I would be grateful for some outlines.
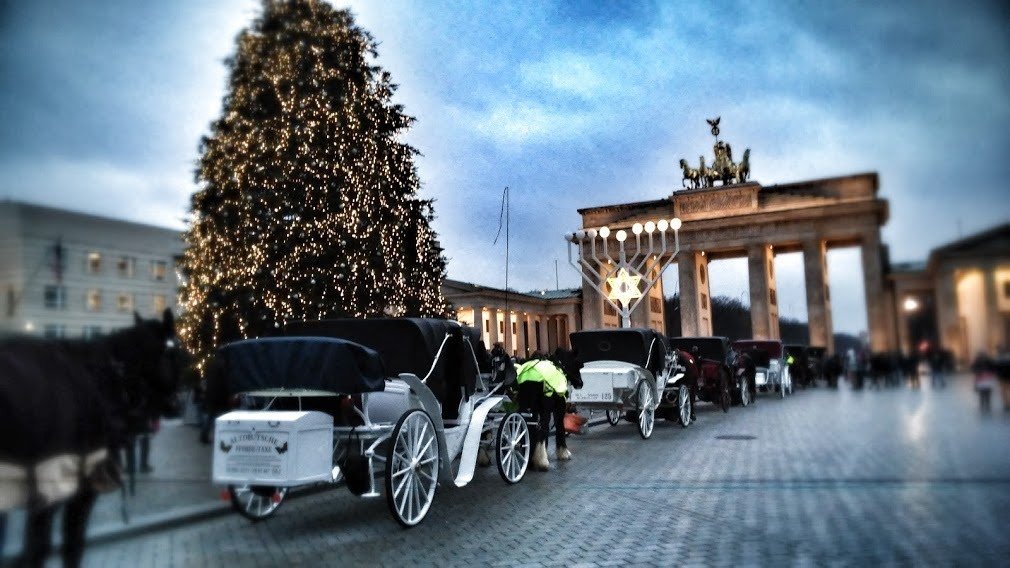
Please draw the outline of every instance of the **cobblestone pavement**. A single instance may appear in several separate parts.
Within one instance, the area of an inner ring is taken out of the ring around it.
[[[142,566],[493,565],[523,566],[654,565],[997,565],[1010,558],[1010,412],[981,415],[966,375],[944,390],[829,390],[824,387],[803,391],[784,401],[763,394],[755,406],[722,412],[709,405],[699,405],[697,422],[686,429],[660,421],[651,440],[641,441],[634,425],[599,426],[569,441],[576,458],[545,473],[532,472],[517,486],[505,486],[494,468],[478,471],[474,481],[463,489],[440,487],[427,519],[415,529],[403,530],[390,518],[384,499],[357,499],[341,488],[287,501],[273,518],[254,525],[236,515],[90,548],[85,559],[88,566]],[[750,440],[717,438],[729,435],[755,436]]]

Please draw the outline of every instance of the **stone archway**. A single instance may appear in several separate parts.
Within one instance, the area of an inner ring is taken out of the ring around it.
[[[778,302],[772,261],[776,253],[803,251],[810,344],[834,350],[826,256],[829,247],[858,246],[861,251],[870,347],[875,353],[897,349],[893,301],[886,283],[886,253],[881,241],[880,228],[889,219],[888,201],[878,197],[879,181],[876,173],[859,174],[764,187],[754,182],[705,189],[678,191],[663,199],[580,209],[583,229],[609,226],[612,232],[650,219],[678,217],[684,222],[680,234],[681,253],[677,260],[680,284],[682,328],[684,335],[712,335],[710,293],[706,267],[712,259],[744,257],[748,259],[753,338],[778,338]],[[603,303],[587,284],[583,284],[583,321],[586,329],[604,327]],[[632,316],[632,324],[655,327],[651,302],[643,302]]]

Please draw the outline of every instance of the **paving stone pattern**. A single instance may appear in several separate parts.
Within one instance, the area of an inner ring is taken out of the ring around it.
[[[686,429],[661,420],[651,440],[641,440],[633,423],[592,427],[587,434],[570,438],[574,461],[554,464],[550,473],[530,472],[519,485],[505,486],[494,467],[479,471],[471,485],[460,489],[440,487],[426,521],[414,529],[403,530],[390,518],[384,499],[357,499],[341,488],[287,501],[269,520],[253,524],[235,515],[88,549],[87,566],[474,566],[699,566],[1004,565],[1010,555],[1010,412],[981,415],[967,376],[961,376],[945,390],[848,390],[810,389],[783,401],[764,393],[753,408],[733,407],[727,415],[707,404],[699,405],[697,422]],[[723,435],[753,435],[754,440],[719,440]]]

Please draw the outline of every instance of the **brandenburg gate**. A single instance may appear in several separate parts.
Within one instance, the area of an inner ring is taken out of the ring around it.
[[[674,218],[681,219],[680,250],[675,260],[678,266],[682,331],[684,336],[704,336],[713,334],[708,264],[715,259],[747,257],[753,338],[779,339],[779,306],[773,260],[776,254],[803,251],[810,345],[834,349],[826,255],[828,248],[858,246],[861,252],[870,349],[875,352],[897,349],[893,300],[887,289],[880,228],[889,218],[888,202],[878,196],[879,180],[875,172],[769,186],[745,180],[749,172],[749,149],[742,164],[732,164],[729,145],[717,140],[714,168],[706,168],[703,160],[696,176],[682,159],[685,183],[694,186],[657,200],[580,209],[583,232],[607,227],[611,242],[619,230],[629,231],[637,223]],[[583,284],[583,329],[620,326],[614,310],[585,280]],[[650,301],[642,301],[631,314],[631,325],[663,329],[662,274],[652,274],[658,283],[647,292]],[[714,121],[712,133],[718,137],[718,119]]]

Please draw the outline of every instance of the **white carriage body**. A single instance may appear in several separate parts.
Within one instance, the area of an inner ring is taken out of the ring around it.
[[[629,401],[640,381],[647,378],[650,373],[639,366],[620,361],[593,361],[585,364],[580,371],[583,384],[582,389],[572,389],[570,395],[573,403],[590,407],[597,405],[604,407],[611,407],[618,406]]]
[[[288,487],[323,481],[332,481],[333,418],[326,413],[315,411],[233,411],[219,417],[215,423],[213,466],[213,482],[217,484],[244,484]]]

